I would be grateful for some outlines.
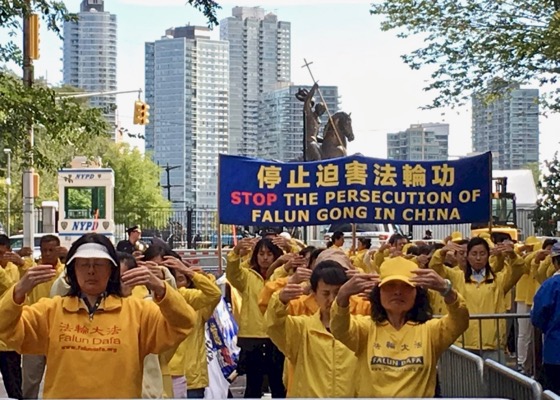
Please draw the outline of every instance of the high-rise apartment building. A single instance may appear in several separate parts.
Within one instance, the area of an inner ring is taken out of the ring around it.
[[[290,85],[283,88],[262,93],[259,109],[259,121],[258,130],[260,139],[258,143],[258,157],[282,161],[303,160],[304,135],[303,130],[304,121],[303,116],[303,103],[294,97],[300,88],[311,90],[311,86],[298,86]],[[339,110],[338,86],[321,86],[320,89],[331,115]],[[321,135],[329,117],[326,112],[321,118],[322,126],[320,130]]]
[[[64,38],[63,61],[63,80],[64,84],[75,86],[89,92],[104,92],[117,90],[117,16],[104,10],[104,0],[82,0],[77,22],[65,22],[63,32]],[[91,106],[103,109],[106,118],[111,127],[115,124],[116,95],[106,95],[104,96],[93,97],[89,99]]]
[[[166,176],[162,176],[162,185],[171,185],[171,199],[176,209],[194,208],[195,233],[209,234],[216,230],[213,216],[217,208],[218,154],[228,152],[228,122],[229,58],[227,42],[211,40],[206,27],[186,26],[167,30],[163,38],[145,44],[145,98],[150,107],[150,124],[145,127],[146,151],[151,153],[153,160],[163,167],[168,165],[175,168],[169,171],[169,183]]]
[[[260,7],[234,7],[232,16],[220,21],[220,39],[230,43],[230,68],[229,72],[230,82],[230,110],[229,131],[230,137],[229,153],[237,155],[256,156],[258,147],[258,113],[260,94],[277,88],[279,83],[290,83],[290,37],[291,27],[289,22],[279,21],[276,15],[267,13]]]
[[[472,99],[472,142],[473,152],[479,153],[488,151],[492,151],[493,169],[519,169],[530,163],[539,162],[539,89],[521,89],[518,84],[495,83],[503,86],[503,96],[491,102],[486,102],[479,96],[475,95]]]
[[[448,146],[449,124],[437,123],[424,123],[422,124],[413,124],[407,129],[398,133],[387,133],[387,155],[389,159],[418,161],[425,160],[448,160]]]

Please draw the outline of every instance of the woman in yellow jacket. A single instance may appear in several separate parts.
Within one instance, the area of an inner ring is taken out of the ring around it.
[[[0,342],[0,370],[8,397],[18,399],[22,398],[22,378],[21,355],[14,351],[8,348],[4,342]],[[10,241],[8,235],[0,235],[0,295],[2,295],[20,279],[20,270],[16,263],[22,259],[16,254],[11,252]]]
[[[174,270],[177,276],[182,275],[187,278],[187,287],[179,287],[179,292],[197,313],[197,320],[192,333],[181,343],[169,363],[170,374],[174,377],[178,376],[186,378],[186,398],[204,398],[205,390],[209,383],[205,331],[205,324],[211,316],[222,296],[220,288],[215,284],[215,280],[203,273],[189,268],[179,259],[167,256],[162,264]],[[174,393],[176,398],[181,398],[180,393]]]
[[[330,309],[340,287],[347,281],[346,270],[337,262],[328,260],[319,263],[313,272],[310,279],[312,294],[320,308],[312,315],[290,316],[288,306],[291,300],[303,295],[303,288],[297,284],[289,284],[279,292],[273,295],[266,314],[267,322],[267,332],[272,340],[292,364],[294,378],[288,388],[287,397],[298,398],[351,398],[355,395],[354,377],[357,360],[353,352],[333,337],[329,331],[330,325]]]
[[[231,285],[241,293],[242,299],[241,313],[239,321],[238,345],[241,349],[238,371],[241,374],[245,373],[247,378],[245,394],[246,398],[261,398],[265,374],[267,377],[273,399],[285,397],[285,389],[282,379],[284,358],[282,354],[271,341],[266,332],[266,326],[264,316],[259,308],[258,299],[266,281],[266,273],[270,265],[283,254],[282,250],[275,245],[268,239],[262,239],[255,245],[250,262],[250,268],[245,268],[240,265],[240,259],[251,250],[253,245],[250,239],[242,239],[228,255],[227,259],[226,276]]]
[[[442,278],[431,269],[419,269],[415,263],[398,256],[384,262],[380,269],[380,276],[365,274],[355,275],[340,288],[331,310],[330,328],[333,336],[348,347],[358,358],[354,382],[356,386],[356,397],[382,397],[387,398],[406,397],[410,398],[423,397],[433,398],[436,391],[436,369],[439,356],[468,328],[469,318],[468,310],[463,299],[452,287],[451,282]],[[371,293],[372,311],[371,317],[350,316],[349,308],[349,300],[351,296],[362,292],[370,287],[372,283],[378,283]],[[440,319],[432,319],[426,289],[438,291],[443,297],[448,308],[448,314]]]
[[[0,300],[0,338],[9,346],[24,354],[46,354],[47,360],[44,393],[44,398],[140,398],[142,386],[142,361],[147,354],[157,354],[180,343],[191,330],[195,320],[195,313],[180,295],[157,277],[147,267],[138,267],[126,272],[121,277],[115,249],[109,239],[100,234],[87,234],[76,241],[68,253],[67,272],[70,290],[67,296],[43,299],[31,306],[24,305],[27,294],[37,285],[50,280],[57,274],[52,265],[38,265],[30,268],[22,278]],[[122,297],[121,283],[130,286],[146,285],[152,292],[155,302],[149,302],[131,297]],[[119,378],[121,384],[114,385],[99,384],[113,380]]]
[[[525,261],[515,253],[513,245],[496,245],[497,250],[505,254],[504,268],[495,273],[489,261],[490,255],[490,248],[488,243],[484,238],[476,237],[470,240],[467,246],[467,254],[465,270],[455,269],[445,266],[442,261],[447,251],[454,249],[455,244],[449,244],[441,250],[435,252],[430,262],[430,267],[444,278],[451,280],[455,288],[465,299],[471,314],[498,314],[506,312],[506,295],[517,283],[525,271]],[[488,320],[484,321],[472,320],[467,331],[460,340],[463,347],[485,358],[490,358],[498,361],[506,359],[503,353],[506,344],[505,339],[507,332],[505,321]]]

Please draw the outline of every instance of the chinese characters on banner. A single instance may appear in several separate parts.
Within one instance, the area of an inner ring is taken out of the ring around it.
[[[281,163],[236,156],[220,155],[219,213],[221,223],[244,225],[275,225],[292,226],[366,222],[406,224],[438,224],[480,222],[488,222],[490,215],[491,176],[491,156],[489,152],[481,155],[450,161],[398,161],[355,156],[312,162]]]

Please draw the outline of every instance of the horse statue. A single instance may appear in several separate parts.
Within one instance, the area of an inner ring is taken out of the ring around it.
[[[347,141],[349,142],[354,140],[354,136],[352,126],[351,113],[339,111],[330,118],[323,131],[323,135],[321,147],[321,158],[324,159],[343,157],[347,155]]]
[[[310,90],[304,89],[299,89],[295,96],[299,100],[304,102],[305,128],[305,161],[314,161],[345,156],[347,155],[346,147],[348,141],[354,140],[350,114],[343,112],[338,112],[330,117],[323,131],[323,136],[319,138],[319,133],[321,122],[320,117],[326,112],[326,106],[320,102],[316,103],[313,97],[318,90],[318,85],[316,82]]]

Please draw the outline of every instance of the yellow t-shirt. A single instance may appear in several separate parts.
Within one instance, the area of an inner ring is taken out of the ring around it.
[[[459,294],[456,303],[448,305],[448,314],[440,319],[433,319],[421,324],[409,322],[397,330],[387,322],[380,323],[373,321],[371,317],[351,316],[348,307],[340,308],[335,300],[331,310],[331,331],[333,336],[355,352],[358,359],[355,381],[356,387],[356,397],[384,397],[388,398],[401,397],[433,397],[435,393],[436,379],[436,368],[439,356],[468,328],[469,314],[464,300]]]

